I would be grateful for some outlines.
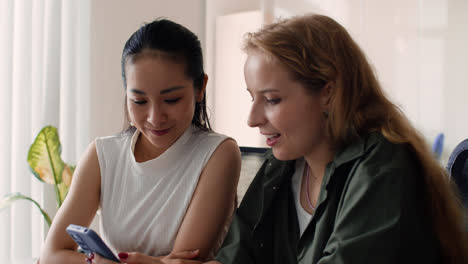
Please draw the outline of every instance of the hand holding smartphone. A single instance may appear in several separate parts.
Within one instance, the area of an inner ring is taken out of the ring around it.
[[[65,229],[69,234],[80,247],[88,254],[92,253],[96,253],[105,258],[110,260],[121,263],[119,259],[116,255],[104,242],[99,236],[96,232],[89,228],[71,224]]]

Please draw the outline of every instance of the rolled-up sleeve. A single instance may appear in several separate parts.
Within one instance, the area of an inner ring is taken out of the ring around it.
[[[224,242],[216,258],[215,259],[220,262],[224,264],[236,264],[234,263],[243,264],[247,264],[254,263],[253,257],[252,244],[252,239],[248,236],[250,236],[250,232],[248,227],[243,221],[241,216],[240,216],[237,211]]]

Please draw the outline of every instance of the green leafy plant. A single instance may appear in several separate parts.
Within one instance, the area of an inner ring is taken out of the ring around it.
[[[71,183],[72,177],[75,167],[64,162],[61,157],[61,145],[57,130],[54,126],[45,126],[39,133],[29,149],[27,160],[30,169],[35,177],[42,182],[54,185],[58,209],[61,206],[68,192],[69,187]],[[0,210],[7,208],[14,202],[20,200],[24,200],[32,202],[40,211],[48,225],[50,226],[52,221],[48,214],[43,209],[33,198],[24,195],[20,193],[11,193],[3,196],[0,202]]]

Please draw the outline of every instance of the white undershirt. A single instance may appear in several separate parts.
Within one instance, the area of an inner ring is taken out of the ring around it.
[[[302,176],[304,171],[305,163],[305,159],[298,159],[295,164],[295,170],[294,174],[292,178],[292,189],[294,196],[295,205],[298,219],[300,231],[300,236],[302,236],[305,230],[309,224],[312,218],[312,214],[311,214],[304,209],[301,204],[300,199],[302,181],[303,177]]]

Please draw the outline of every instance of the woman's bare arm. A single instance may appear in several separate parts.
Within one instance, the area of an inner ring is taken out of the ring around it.
[[[77,246],[66,231],[66,227],[70,224],[75,224],[85,226],[89,226],[95,215],[99,205],[100,195],[100,170],[95,143],[93,142],[88,147],[81,159],[74,173],[72,183],[67,197],[54,219],[45,243],[40,260],[41,264],[67,263],[71,264],[75,263],[84,264],[85,255],[76,252]]]
[[[200,249],[199,260],[205,260],[215,245],[227,221],[231,216],[235,208],[235,201],[241,165],[241,160],[239,148],[234,140],[230,139],[220,144],[206,165],[202,173],[188,209],[177,235],[174,247],[173,252],[179,252]]]

